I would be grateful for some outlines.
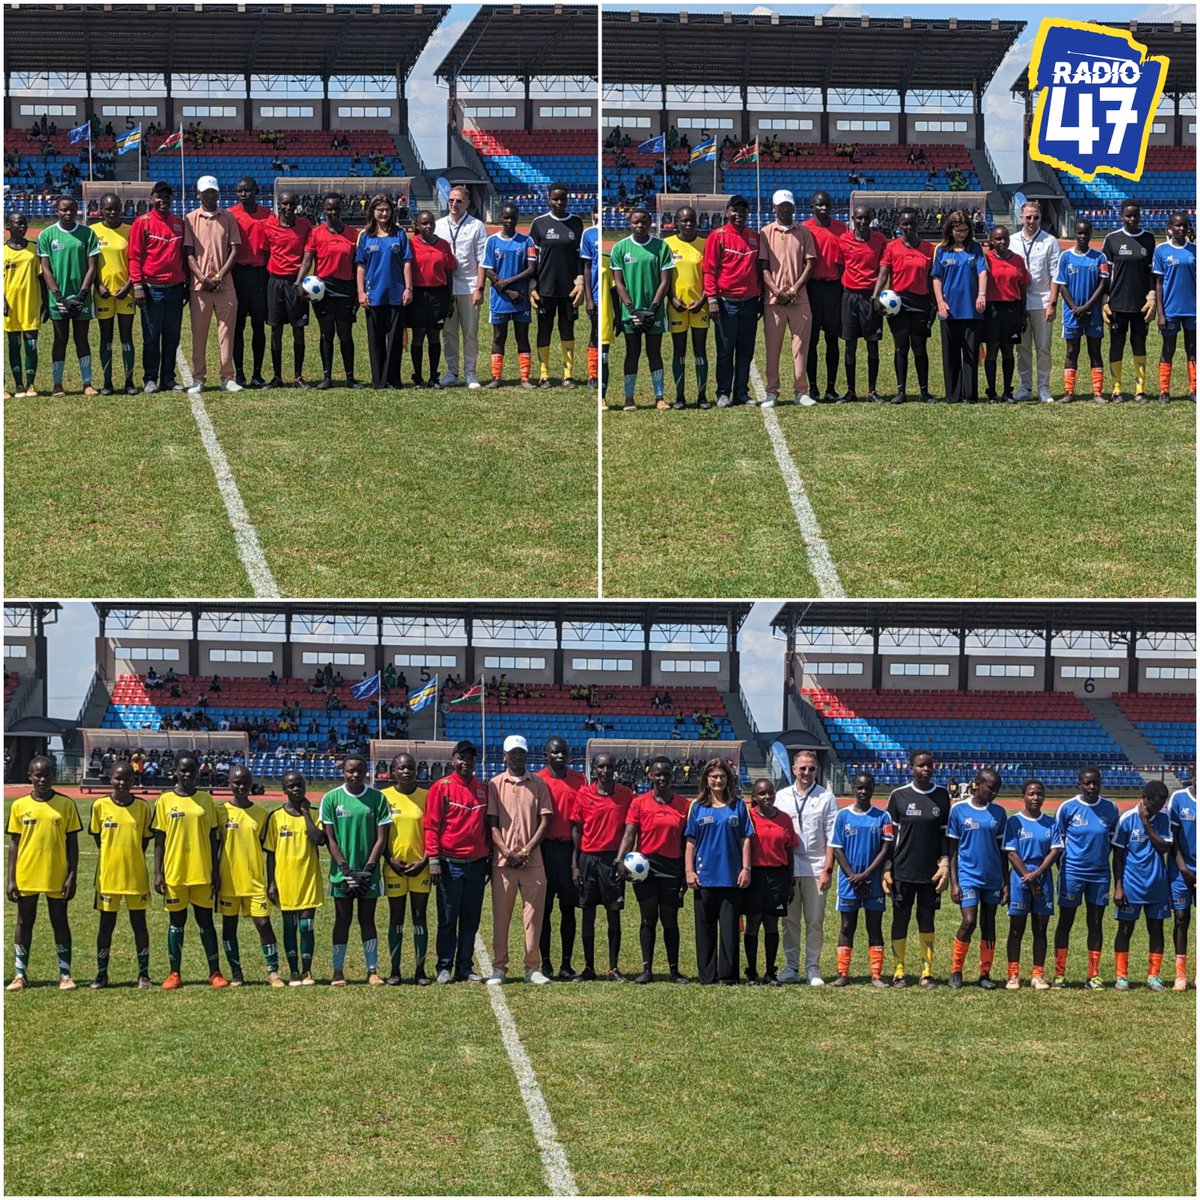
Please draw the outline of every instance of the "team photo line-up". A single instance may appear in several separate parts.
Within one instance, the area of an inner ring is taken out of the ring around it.
[[[258,182],[246,176],[235,185],[239,203],[223,210],[217,178],[203,175],[195,184],[201,204],[181,218],[172,213],[173,187],[164,181],[153,185],[148,211],[128,223],[116,192],[100,197],[98,222],[89,226],[78,219],[78,201],[66,195],[56,202],[57,220],[29,242],[27,216],[14,210],[6,216],[4,322],[14,395],[37,396],[39,326],[49,319],[53,330],[51,358],[53,396],[63,396],[67,345],[73,339],[84,395],[185,390],[175,373],[184,309],[190,311],[193,394],[205,390],[210,327],[216,318],[221,389],[333,387],[335,342],[345,379],[335,386],[366,387],[356,376],[354,327],[359,309],[364,315],[371,387],[400,389],[405,345],[412,359],[410,381],[414,387],[501,387],[509,326],[514,330],[520,387],[551,389],[551,345],[557,329],[565,389],[574,387],[575,326],[582,307],[591,319],[586,381],[594,388],[598,379],[597,318],[599,231],[568,211],[568,190],[561,183],[549,186],[548,211],[534,218],[527,233],[518,231],[519,208],[506,202],[496,234],[469,212],[469,189],[451,188],[446,217],[418,210],[411,233],[399,226],[395,199],[382,193],[370,197],[362,231],[343,222],[344,196],[334,191],[323,197],[323,221],[315,224],[299,213],[296,193],[281,190],[273,213],[258,203]],[[311,385],[303,377],[310,309],[319,329],[322,379]],[[489,380],[478,380],[479,323],[486,291],[492,336]],[[93,378],[89,323],[99,321],[100,379]],[[142,343],[141,384],[135,375],[134,312],[140,312]],[[292,363],[284,383],[284,328],[291,328]],[[114,379],[114,335],[118,337],[124,386]],[[535,376],[529,330],[535,314],[538,369]],[[263,376],[269,329],[271,379]],[[246,372],[246,323],[250,326],[250,367]]]
[[[252,802],[250,768],[232,767],[228,802],[197,788],[198,760],[190,750],[176,757],[174,786],[151,803],[133,794],[133,767],[122,761],[110,773],[111,792],[93,802],[89,830],[98,847],[94,904],[100,915],[94,990],[108,986],[111,944],[120,908],[127,908],[137,955],[137,988],[152,988],[147,913],[154,887],[169,914],[167,991],[180,988],[187,909],[194,912],[213,988],[245,982],[238,940],[239,917],[248,916],[256,927],[270,987],[284,987],[271,909],[280,910],[290,985],[314,984],[315,911],[323,904],[319,847],[329,852],[328,892],[334,903],[331,986],[343,986],[349,932],[356,915],[369,984],[399,984],[407,908],[411,910],[415,984],[483,982],[472,963],[486,886],[492,884],[492,985],[508,981],[510,923],[521,896],[525,982],[627,980],[620,967],[625,884],[631,880],[640,915],[641,984],[651,983],[660,926],[670,982],[681,984],[679,911],[693,890],[698,981],[734,985],[743,977],[750,984],[825,983],[820,973],[826,899],[837,873],[836,906],[840,919],[834,986],[848,986],[859,911],[865,913],[871,986],[907,988],[908,931],[916,908],[921,988],[934,987],[935,916],[946,890],[963,915],[953,939],[948,985],[962,989],[970,943],[979,928],[979,987],[992,991],[998,908],[1007,905],[1006,990],[1020,990],[1025,927],[1031,924],[1033,989],[1066,987],[1069,938],[1080,906],[1086,911],[1087,988],[1100,991],[1105,910],[1113,901],[1115,988],[1129,990],[1129,940],[1144,914],[1148,937],[1147,988],[1163,992],[1164,921],[1173,915],[1174,991],[1188,990],[1187,944],[1196,890],[1196,798],[1194,781],[1169,797],[1162,781],[1147,782],[1137,803],[1123,813],[1101,793],[1100,770],[1080,769],[1077,794],[1047,815],[1042,781],[1023,780],[1020,810],[1010,815],[996,800],[1004,784],[998,771],[983,767],[959,802],[934,781],[934,755],[919,749],[909,756],[910,782],[892,791],[884,808],[873,805],[874,777],[856,774],[848,808],[817,780],[818,756],[802,748],[792,758],[795,783],[778,790],[768,778],[755,779],[747,806],[731,765],[717,757],[702,764],[693,801],[674,792],[671,760],[654,758],[646,771],[650,789],[639,794],[617,782],[613,754],[594,755],[591,782],[570,769],[570,747],[562,736],[547,739],[543,771],[527,772],[527,739],[514,734],[504,739],[504,769],[486,783],[475,777],[477,747],[465,739],[454,745],[450,774],[422,789],[412,754],[396,755],[385,790],[369,786],[367,760],[348,755],[340,784],[311,806],[302,773],[288,770],[282,781],[286,802],[271,811]],[[56,791],[53,761],[37,755],[28,766],[31,791],[10,806],[7,891],[16,906],[14,992],[25,990],[39,896],[45,896],[63,990],[74,990],[68,904],[76,895],[81,821],[74,800]],[[381,973],[375,909],[386,896],[389,975]],[[429,890],[436,891],[435,965],[427,971]],[[607,969],[596,967],[596,914],[605,909]],[[1051,979],[1045,970],[1057,866],[1058,912]],[[885,978],[883,916],[890,897],[893,973]],[[560,971],[552,969],[554,901],[559,908]],[[574,970],[577,907],[584,968]],[[221,973],[214,909],[230,975]],[[152,881],[144,851],[154,844]]]
[[[1132,198],[1121,204],[1122,227],[1107,234],[1100,250],[1092,248],[1093,225],[1083,217],[1075,223],[1075,244],[1066,250],[1042,227],[1039,202],[1024,203],[1016,234],[997,224],[981,248],[964,209],[946,214],[937,246],[919,237],[917,209],[901,207],[895,237],[879,228],[872,207],[856,202],[849,227],[833,218],[830,194],[813,193],[811,218],[798,222],[794,193],[778,189],[771,200],[776,219],[757,231],[747,226],[748,202],[741,194],[729,197],[723,225],[702,238],[695,208],[685,205],[674,213],[674,233],[661,239],[652,234],[653,215],[643,206],[630,210],[631,234],[617,242],[609,257],[613,320],[605,322],[604,345],[624,333],[624,410],[633,412],[643,343],[656,408],[688,408],[685,383],[689,341],[696,379],[696,407],[709,409],[707,328],[714,326],[716,347],[715,406],[775,405],[781,401],[780,357],[789,336],[796,405],[859,400],[858,344],[866,345],[866,401],[900,404],[910,399],[910,355],[920,401],[932,401],[927,344],[935,319],[940,327],[944,399],[949,403],[1053,401],[1051,340],[1061,300],[1065,364],[1057,398],[1064,403],[1075,399],[1080,345],[1086,339],[1092,398],[1098,403],[1123,401],[1125,347],[1133,356],[1133,399],[1170,401],[1172,364],[1182,330],[1190,401],[1196,392],[1196,291],[1195,236],[1187,213],[1171,213],[1164,243],[1140,227],[1140,205]],[[896,393],[886,397],[877,391],[884,317],[892,335]],[[765,328],[765,396],[752,396],[750,382],[760,320]],[[1147,331],[1152,321],[1162,335],[1157,380],[1147,373]],[[670,333],[674,400],[666,398],[662,342]],[[982,356],[987,389],[980,395],[977,369]],[[1102,342],[1108,328],[1108,392]],[[818,386],[824,336],[825,390]],[[845,377],[845,391],[837,392],[839,369]]]

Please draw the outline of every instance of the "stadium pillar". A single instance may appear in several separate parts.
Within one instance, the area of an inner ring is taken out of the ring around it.
[[[531,99],[531,76],[527,74],[522,78],[524,103],[523,107],[524,121],[524,128],[526,132],[532,132],[533,128],[533,117]]]
[[[966,650],[966,628],[965,624],[959,627],[958,636],[958,691],[967,691],[969,684],[968,661]]]
[[[475,648],[473,640],[473,618],[469,615],[464,618],[464,626],[466,641],[466,645],[464,657],[464,680],[472,680],[476,679],[475,660]]]
[[[985,145],[984,132],[984,117],[982,105],[982,89],[976,80],[972,85],[972,101],[975,129],[975,149],[983,149]]]
[[[321,78],[323,87],[322,106],[322,128],[327,130],[331,128],[331,105],[329,93],[329,76],[324,74]]]
[[[732,610],[726,613],[727,649],[730,664],[729,673],[729,692],[736,694],[740,689],[740,654],[737,648],[737,636],[736,617]],[[744,134],[745,138],[748,139],[748,134]]]
[[[660,83],[660,128],[662,132],[666,133],[670,127],[667,97],[667,86],[665,81]]]
[[[1174,118],[1173,141],[1174,146],[1182,146],[1182,125],[1180,111],[1180,94],[1177,90],[1174,97]],[[6,127],[10,126],[7,118],[8,114],[6,112]]]
[[[1053,630],[1048,626],[1044,632],[1043,677],[1043,690],[1052,693],[1055,689],[1055,680],[1054,676],[1055,666],[1052,651]]]
[[[170,70],[164,72],[165,96],[165,126],[168,131],[177,128],[175,121],[174,101],[171,84],[172,76]]]
[[[48,696],[47,671],[47,643],[45,633],[45,611],[40,606],[36,610],[36,621],[34,635],[34,678],[40,685],[38,690],[40,697],[38,708],[38,716],[47,717]]]
[[[750,117],[748,109],[748,85],[742,84],[740,88],[742,128],[741,129],[741,140],[744,145],[750,141]]]
[[[786,634],[785,667],[783,675],[783,686],[782,709],[780,728],[786,730],[788,726],[789,691],[795,655],[795,624],[790,624],[787,629]]]
[[[643,623],[643,651],[641,675],[641,687],[649,687],[651,683],[651,637],[652,619],[646,618]]]
[[[10,129],[14,128],[13,119],[13,112],[11,96],[11,73],[7,70],[4,71],[4,98],[3,102],[4,106],[4,129]],[[1177,105],[1177,118],[1178,116],[1178,103]]]
[[[872,627],[872,664],[871,673],[872,681],[871,686],[873,690],[880,691],[882,687],[882,663],[880,655],[880,626],[877,620]]]
[[[188,646],[188,673],[194,678],[200,675],[199,632],[199,619],[200,611],[198,607],[193,607],[191,611],[192,623],[192,631]]]
[[[828,100],[828,89],[825,87],[821,87],[821,103],[822,105],[820,117],[820,142],[826,145],[829,141],[829,123]]]
[[[396,79],[396,92],[397,112],[396,135],[398,146],[401,138],[406,136],[409,121],[408,102],[404,87],[404,80],[401,74],[397,72]]]
[[[244,77],[245,85],[245,103],[243,113],[243,127],[244,131],[249,132],[253,130],[253,105],[251,95],[251,74],[247,73]]]
[[[376,613],[376,637],[377,637],[375,661],[376,671],[380,674],[381,678],[385,667],[384,658],[383,631],[383,618],[382,613]]]
[[[564,680],[564,654],[562,642],[563,621],[558,617],[555,621],[556,645],[553,660],[553,685],[562,687]]]
[[[281,677],[286,680],[293,677],[292,615],[290,611],[284,613],[284,639],[281,656]]]
[[[1139,691],[1138,681],[1139,665],[1137,653],[1138,632],[1136,628],[1130,630],[1127,651],[1127,677],[1126,690],[1135,693]]]
[[[448,80],[447,116],[446,161],[447,168],[453,165],[452,154],[453,138],[457,128],[457,80],[455,76],[451,76]]]
[[[898,89],[899,108],[898,131],[898,144],[903,145],[908,144],[908,133],[906,107],[906,91],[903,89]]]

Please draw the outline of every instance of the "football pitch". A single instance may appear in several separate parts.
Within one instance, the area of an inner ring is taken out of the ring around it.
[[[306,329],[305,389],[218,392],[219,362],[215,330],[211,331],[202,406],[184,393],[84,398],[73,348],[67,349],[66,398],[50,397],[50,325],[41,327],[38,397],[12,399],[5,404],[6,593],[24,596],[486,596],[576,596],[596,593],[597,472],[595,399],[583,382],[588,322],[580,319],[573,391],[520,389],[512,336],[501,390],[410,388],[411,359],[404,353],[404,390],[312,389],[321,376],[316,320]],[[480,328],[480,380],[490,379],[491,330],[485,305]],[[364,326],[356,322],[356,376],[370,378]],[[100,387],[98,329],[89,327],[96,387]],[[135,382],[141,383],[141,331],[135,319]],[[561,381],[562,367],[556,335],[551,358],[552,378]],[[284,330],[284,378],[291,377],[291,334]],[[190,327],[185,313],[181,350],[191,364]],[[244,511],[236,523],[229,506],[230,484]],[[334,381],[345,379],[336,346]],[[226,468],[210,458],[214,439]],[[118,347],[115,384],[124,383]],[[263,374],[271,375],[269,342]],[[209,445],[201,428],[211,421]]]
[[[35,928],[30,991],[5,998],[5,1191],[10,1194],[542,1194],[552,1186],[582,1194],[1195,1194],[1195,994],[1153,994],[1140,985],[1146,946],[1142,927],[1131,946],[1132,992],[1083,989],[1083,930],[1077,928],[1066,991],[878,991],[863,985],[867,948],[860,928],[850,989],[714,987],[601,983],[505,986],[502,997],[541,1093],[562,1156],[546,1168],[487,988],[479,986],[270,990],[249,921],[239,930],[247,987],[215,993],[206,986],[199,937],[190,919],[184,947],[184,990],[136,992],[132,942],[124,915],[115,933],[109,990],[60,994],[54,984],[54,950],[44,909]],[[80,890],[72,907],[75,977],[84,985],[94,969],[93,842],[81,835]],[[939,916],[936,973],[944,981],[958,911],[947,899]],[[622,968],[632,975],[638,960],[636,905],[630,891],[623,919]],[[164,977],[166,918],[156,897],[150,917],[152,975]],[[332,910],[328,902],[317,914],[316,978],[328,980]],[[695,976],[690,899],[682,916],[682,970]],[[829,903],[823,968],[832,975],[837,918]],[[352,929],[346,976],[363,979],[361,945]],[[1103,974],[1110,981],[1115,923],[1106,919]],[[518,919],[510,935],[514,967],[520,960]],[[403,973],[411,977],[411,936],[404,943]],[[481,932],[490,949],[490,894]],[[973,981],[978,951],[973,945],[966,976]],[[78,804],[86,829],[90,801]]]
[[[689,347],[684,411],[656,411],[643,355],[633,413],[622,412],[624,347],[621,337],[610,351],[609,411],[603,415],[603,591],[609,597],[719,597],[772,595],[878,597],[998,596],[1159,597],[1194,593],[1196,409],[1189,401],[1182,351],[1176,353],[1170,403],[1132,404],[1133,365],[1126,352],[1124,405],[1095,405],[1085,361],[1081,361],[1075,404],[953,405],[919,403],[794,406],[790,349],[782,356],[780,408],[699,409]],[[896,393],[891,336],[886,330],[880,351],[879,395]],[[929,341],[931,392],[942,397],[941,341],[936,327]],[[760,325],[750,395],[762,398],[767,364]],[[1148,386],[1156,396],[1160,335],[1152,329],[1147,350]],[[1055,329],[1051,391],[1061,396],[1064,345]],[[674,400],[669,335],[663,345],[667,400]],[[709,333],[709,401],[715,401],[715,334]],[[858,350],[858,395],[866,396],[865,348]],[[916,396],[915,372],[909,363],[909,396]],[[839,367],[839,392],[845,390],[844,367]],[[825,386],[824,343],[819,378]]]

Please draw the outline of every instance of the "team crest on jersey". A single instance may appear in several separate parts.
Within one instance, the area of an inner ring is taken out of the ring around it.
[[[940,814],[940,810],[939,806],[934,805],[931,810],[931,815],[936,819]]]

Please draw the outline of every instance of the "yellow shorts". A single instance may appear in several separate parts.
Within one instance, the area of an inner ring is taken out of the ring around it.
[[[397,875],[389,870],[384,871],[385,893],[388,898],[406,895],[410,893],[419,894],[428,894],[431,888],[428,867],[418,875],[410,877]]]
[[[150,900],[150,894],[103,894],[97,891],[95,897],[95,910],[105,913],[115,913],[120,911],[123,901],[128,911],[144,911],[148,909]]]
[[[710,323],[710,318],[706,307],[697,312],[678,312],[668,305],[668,331],[673,334],[684,332],[690,328],[708,330]]]
[[[600,341],[602,346],[612,346],[616,339],[616,315],[619,308],[619,303],[615,291],[610,291],[608,297],[603,301],[600,328]]]
[[[270,905],[265,890],[261,894],[234,896],[218,895],[217,910],[222,917],[247,916],[254,918],[270,916]]]
[[[110,319],[117,315],[130,315],[136,311],[136,306],[131,292],[120,299],[112,298],[101,298],[97,292],[93,296],[96,319]]]
[[[164,907],[167,912],[177,912],[186,909],[189,905],[202,908],[212,909],[214,905],[211,885],[205,884],[174,886],[168,883],[164,899]]]

